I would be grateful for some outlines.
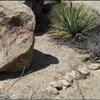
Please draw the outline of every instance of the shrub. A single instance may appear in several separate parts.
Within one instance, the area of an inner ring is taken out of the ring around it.
[[[94,27],[95,15],[85,4],[77,4],[73,3],[75,4],[71,3],[69,4],[67,3],[61,3],[63,4],[59,4],[54,7],[52,11],[52,15],[53,15],[51,19],[52,25],[51,25],[53,29],[53,33],[55,33],[58,35],[56,36],[62,37],[66,39],[68,39],[73,40],[73,39],[77,40],[81,40],[85,39],[87,31],[88,31],[92,28]]]

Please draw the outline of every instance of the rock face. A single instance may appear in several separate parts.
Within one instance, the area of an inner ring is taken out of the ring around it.
[[[33,33],[35,26],[35,17],[33,13],[30,8],[29,8],[23,4],[17,2],[11,1],[0,1],[0,72],[3,71],[10,72],[14,71],[15,72],[24,68],[25,67],[29,67],[32,60],[32,54],[34,43],[35,42],[34,39]]]

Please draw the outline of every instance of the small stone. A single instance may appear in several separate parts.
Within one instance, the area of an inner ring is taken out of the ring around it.
[[[73,81],[73,80],[72,76],[67,73],[63,78],[69,82],[70,83],[74,82]]]
[[[78,76],[76,71],[74,70],[73,70],[67,74],[72,77],[73,80],[77,79]]]
[[[46,90],[48,93],[56,95],[59,94],[59,91],[55,88],[51,86],[50,86],[46,88]]]
[[[62,90],[66,90],[66,88],[68,87],[64,86],[63,85]]]
[[[62,90],[62,84],[59,82],[58,82],[54,81],[56,82],[51,82],[50,85],[51,86],[57,89],[58,90]]]
[[[70,75],[74,81],[75,80],[83,79],[87,76],[85,76],[81,73],[79,71],[73,70],[67,74]]]
[[[90,70],[85,66],[81,66],[83,67],[79,67],[78,70],[81,74],[88,75],[90,74]]]
[[[4,89],[5,88],[4,84],[0,84],[0,90]]]
[[[87,67],[91,70],[96,70],[100,68],[100,64],[98,63],[93,63],[91,64]]]
[[[61,83],[63,88],[66,87],[67,87],[71,86],[71,82],[70,84],[67,80],[62,79],[62,80],[57,81],[60,83]]]
[[[82,62],[88,62],[90,59],[90,55],[89,54],[85,54],[84,57],[81,58]]]

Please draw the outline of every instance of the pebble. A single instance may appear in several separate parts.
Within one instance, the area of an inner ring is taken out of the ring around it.
[[[91,64],[87,67],[91,70],[96,70],[100,69],[100,63],[93,63]]]
[[[62,84],[63,89],[65,89],[70,86],[71,86],[71,82],[70,84],[67,80],[62,79],[62,80],[57,81]]]
[[[66,90],[67,88],[68,87],[64,86],[63,85],[62,90]]]
[[[78,70],[81,74],[88,75],[90,74],[90,71],[86,66],[82,65],[84,66],[80,66],[78,69]]]
[[[50,85],[51,86],[57,89],[58,90],[62,90],[62,84],[59,82],[53,81],[55,82],[51,82]]]
[[[70,83],[74,82],[73,81],[73,80],[72,76],[67,73],[66,74],[63,78],[69,82]]]
[[[59,91],[55,88],[51,86],[50,86],[46,88],[46,91],[51,94],[58,95],[59,93]]]
[[[73,80],[76,80],[78,77],[78,73],[77,75],[76,70],[73,70],[67,74],[71,76]]]

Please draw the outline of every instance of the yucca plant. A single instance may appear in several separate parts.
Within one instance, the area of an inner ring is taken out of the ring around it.
[[[87,31],[88,31],[92,28],[94,27],[95,15],[85,4],[65,3],[61,3],[63,4],[59,4],[54,7],[52,13],[53,17],[51,19],[52,25],[51,25],[53,29],[53,33],[54,33],[58,34],[56,35],[62,37],[66,39],[84,40],[83,39],[85,38]]]

